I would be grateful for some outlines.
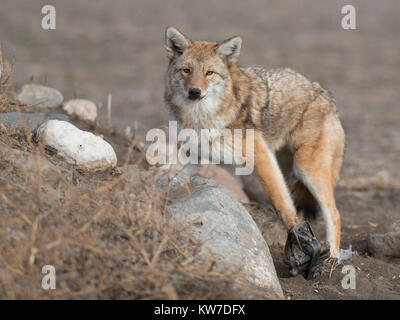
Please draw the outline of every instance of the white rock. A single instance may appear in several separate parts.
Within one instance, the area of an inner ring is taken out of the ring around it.
[[[84,99],[71,99],[63,104],[63,110],[67,112],[70,115],[75,115],[78,119],[94,122],[96,119],[98,114],[97,113],[97,109],[96,105],[92,101]]]
[[[18,94],[17,99],[23,103],[30,105],[32,105],[43,108],[48,107],[53,108],[57,107],[61,105],[63,101],[63,97],[60,91],[55,89],[39,85],[31,84],[27,84],[22,87],[22,91]]]
[[[77,165],[81,168],[86,170],[93,171],[104,170],[110,167],[116,166],[117,162],[117,158],[112,146],[101,138],[89,132],[83,131],[68,122],[56,120],[48,120],[40,126],[38,131],[40,139],[47,145],[57,150],[58,154],[69,162]]]

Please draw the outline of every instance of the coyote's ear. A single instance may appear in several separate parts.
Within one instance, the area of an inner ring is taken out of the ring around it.
[[[182,33],[177,29],[174,27],[169,27],[166,29],[165,40],[165,47],[167,51],[167,54],[168,58],[172,59],[173,58],[175,54],[180,55],[189,47],[190,42],[183,33]]]
[[[236,62],[240,54],[240,52],[242,41],[242,37],[240,36],[235,36],[233,37],[228,39],[217,45],[217,50],[219,54],[223,59],[227,59],[229,61]]]

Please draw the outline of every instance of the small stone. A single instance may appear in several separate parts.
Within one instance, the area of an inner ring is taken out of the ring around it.
[[[58,107],[62,104],[63,100],[63,96],[60,91],[55,89],[39,85],[31,84],[27,84],[22,87],[22,91],[18,94],[17,99],[25,104],[31,105],[42,108],[54,108]]]
[[[67,112],[70,115],[75,115],[78,119],[93,122],[96,120],[98,114],[96,105],[92,101],[84,99],[71,99],[63,104],[63,110]]]
[[[78,165],[82,169],[89,171],[100,171],[105,170],[111,167],[115,167],[117,163],[117,157],[111,145],[101,138],[89,132],[83,131],[68,122],[55,120],[48,120],[40,126],[38,133],[39,139],[46,145],[56,150],[58,155],[64,158],[67,162]]]

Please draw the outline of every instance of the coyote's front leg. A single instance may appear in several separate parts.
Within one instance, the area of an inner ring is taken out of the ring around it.
[[[275,208],[278,212],[287,230],[289,230],[297,224],[296,210],[290,195],[290,193],[286,184],[282,173],[280,169],[274,153],[272,152],[264,141],[261,133],[256,133],[254,139],[254,162],[255,172],[260,179],[266,192],[271,200]]]
[[[292,274],[301,274],[308,279],[312,278],[316,267],[320,265],[325,259],[329,257],[329,246],[321,246],[312,232],[311,227],[307,222],[298,223],[296,214],[296,210],[283,176],[276,159],[275,155],[269,148],[263,139],[262,134],[256,134],[254,144],[254,164],[255,170],[274,206],[288,231],[288,239],[285,248],[286,258],[286,262],[290,265]]]

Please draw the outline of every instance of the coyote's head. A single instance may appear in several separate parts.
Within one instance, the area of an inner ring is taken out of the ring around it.
[[[240,36],[236,36],[222,42],[218,43],[191,40],[174,27],[168,27],[166,31],[165,42],[165,46],[169,60],[169,65],[167,73],[167,97],[177,106],[183,108],[187,106],[197,106],[209,109],[218,107],[225,95],[229,94],[232,84],[232,77],[230,67],[235,64],[239,56],[242,40]]]

